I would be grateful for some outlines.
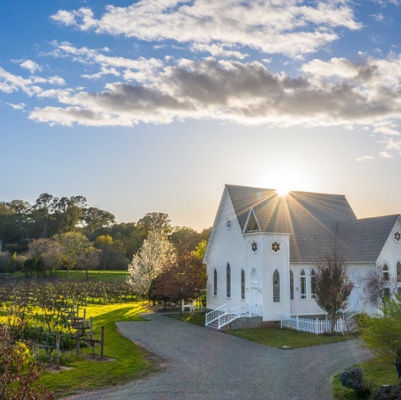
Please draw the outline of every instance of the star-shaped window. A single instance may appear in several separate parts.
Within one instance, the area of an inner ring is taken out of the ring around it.
[[[399,233],[398,231],[394,233],[394,237],[395,241],[399,242],[401,238],[401,236],[400,231]]]
[[[280,245],[279,243],[275,241],[276,242],[272,243],[272,247],[271,245],[272,251],[276,253],[280,251]]]
[[[251,246],[253,252],[255,253],[257,250],[257,243],[254,241]]]

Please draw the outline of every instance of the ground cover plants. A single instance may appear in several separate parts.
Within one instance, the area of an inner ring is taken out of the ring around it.
[[[364,374],[364,380],[370,385],[373,396],[377,392],[382,385],[396,385],[400,384],[394,364],[384,363],[377,359],[373,359],[355,366],[361,368]],[[340,373],[333,378],[333,391],[334,395],[337,400],[354,400],[358,399],[358,395],[356,391],[352,389],[343,386],[340,381]]]

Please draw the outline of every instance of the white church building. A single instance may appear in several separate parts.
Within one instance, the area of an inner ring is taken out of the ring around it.
[[[401,216],[395,215],[357,219],[345,196],[304,192],[291,192],[281,197],[275,190],[231,185],[226,185],[219,206],[204,259],[207,269],[207,310],[217,310],[215,315],[224,314],[224,310],[241,313],[245,312],[261,317],[262,321],[280,321],[284,315],[315,316],[325,314],[315,301],[312,290],[312,283],[315,263],[329,254],[341,258],[347,267],[348,276],[354,285],[348,304],[348,310],[377,312],[379,305],[375,307],[370,304],[363,287],[363,279],[367,273],[380,267],[386,279],[391,278],[401,287]]]

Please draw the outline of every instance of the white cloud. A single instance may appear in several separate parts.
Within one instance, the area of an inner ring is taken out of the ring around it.
[[[376,157],[369,155],[365,155],[367,156],[364,156],[357,158],[357,161],[360,162],[374,160],[375,158]]]
[[[30,96],[39,95],[44,89],[39,85],[44,84],[56,86],[62,86],[66,84],[63,78],[56,76],[45,78],[37,76],[30,76],[29,78],[25,78],[11,73],[7,71],[0,67],[0,92],[9,93],[7,94],[20,91]]]
[[[36,63],[30,60],[24,60],[20,65],[21,67],[29,70],[32,74],[38,72],[42,71],[42,68]]]
[[[10,103],[5,103],[15,110],[24,110],[26,105],[25,104],[25,103],[16,104]]]
[[[230,45],[223,45],[211,44],[213,45],[198,43],[194,43],[196,44],[191,45],[191,50],[195,52],[206,52],[210,53],[213,57],[227,57],[232,58],[243,59],[249,56],[249,54],[245,53],[235,50],[231,50],[227,49],[234,46]]]
[[[94,73],[90,74],[83,74],[82,77],[95,80],[105,75],[109,75],[120,76],[123,72],[127,77],[131,71],[146,71],[149,75],[154,70],[163,66],[163,61],[153,58],[147,59],[143,57],[136,59],[121,57],[110,56],[102,53],[108,53],[111,51],[107,48],[100,50],[91,49],[84,47],[78,48],[67,42],[57,43],[59,42],[52,42],[56,49],[49,54],[53,56],[65,58],[71,58],[74,62],[78,62],[83,64],[92,65],[99,69]],[[120,73],[119,68],[124,71]]]
[[[183,43],[191,42],[203,45],[235,44],[241,46],[248,46],[266,53],[279,53],[298,58],[305,54],[315,52],[338,38],[335,28],[344,28],[352,30],[360,29],[361,25],[355,19],[349,2],[345,0],[333,0],[326,2],[306,3],[301,0],[288,0],[284,2],[273,0],[245,1],[231,0],[222,1],[207,0],[141,0],[127,7],[107,6],[104,14],[97,20],[89,7],[71,11],[61,10],[51,17],[56,22],[85,31],[93,30],[97,33],[105,33],[115,35],[123,35],[149,41],[173,40]],[[213,45],[210,50],[214,51]]]

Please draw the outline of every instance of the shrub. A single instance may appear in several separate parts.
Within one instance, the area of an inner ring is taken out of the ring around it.
[[[358,398],[364,398],[369,395],[371,391],[368,384],[365,382],[363,370],[360,368],[353,368],[343,371],[340,375],[340,381],[342,385],[348,388],[355,390],[356,394],[357,394]]]
[[[372,400],[397,400],[401,399],[401,386],[399,385],[389,385],[387,386],[383,386],[376,392],[372,398]]]

